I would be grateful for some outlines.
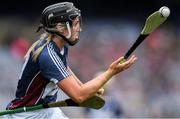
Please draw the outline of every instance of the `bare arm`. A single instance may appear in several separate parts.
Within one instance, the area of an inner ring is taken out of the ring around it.
[[[77,77],[74,73],[70,68],[69,66],[68,69],[71,73],[72,75],[76,80],[79,85],[82,85],[83,84]],[[97,92],[98,95],[102,95],[104,92],[104,88],[102,88],[104,87],[100,88]]]
[[[58,84],[61,89],[75,101],[78,103],[82,102],[87,99],[94,95],[110,78],[119,73],[128,68],[135,62],[136,58],[135,56],[132,56],[130,59],[125,62],[121,64],[119,63],[122,58],[122,57],[117,60],[111,64],[107,70],[105,72],[91,80],[84,84],[80,85],[79,85],[77,81],[72,75],[61,81]]]

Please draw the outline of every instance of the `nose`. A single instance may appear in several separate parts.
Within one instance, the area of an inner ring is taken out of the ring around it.
[[[78,27],[76,31],[78,32],[81,32],[82,30],[82,28],[80,27],[79,28]]]
[[[82,30],[82,28],[79,28],[79,32],[83,31]]]

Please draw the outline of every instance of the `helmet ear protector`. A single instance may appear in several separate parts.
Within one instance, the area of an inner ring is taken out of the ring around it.
[[[79,17],[81,23],[81,15],[80,10],[76,8],[73,4],[74,3],[68,2],[63,2],[55,4],[49,6],[44,9],[41,15],[41,19],[40,23],[41,23],[37,31],[37,32],[42,28],[47,32],[51,34],[55,34],[61,37],[70,45],[75,45],[78,41],[79,39],[72,41],[71,40],[71,30],[70,28],[72,25],[73,20],[77,17]],[[58,32],[55,27],[57,24],[58,23],[65,23],[66,26],[68,31],[68,35],[66,36],[63,35]]]

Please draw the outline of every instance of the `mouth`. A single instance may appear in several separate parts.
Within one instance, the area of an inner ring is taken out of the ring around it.
[[[75,39],[78,39],[79,37],[79,35],[77,35],[76,34]]]
[[[73,35],[74,37],[74,39],[78,39],[79,37],[79,33],[77,33]]]

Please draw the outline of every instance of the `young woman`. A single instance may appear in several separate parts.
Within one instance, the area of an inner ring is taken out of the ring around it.
[[[18,84],[15,98],[7,107],[7,109],[14,109],[19,107],[28,106],[50,102],[55,102],[57,97],[57,92],[59,89],[63,90],[66,94],[76,102],[79,103],[84,101],[97,93],[103,94],[103,85],[115,75],[127,69],[134,63],[137,58],[133,55],[130,59],[120,65],[119,61],[124,57],[119,58],[110,65],[105,72],[84,84],[77,78],[68,66],[66,59],[68,52],[68,46],[73,46],[78,42],[79,38],[79,34],[81,31],[81,16],[80,11],[72,3],[68,2],[62,2],[46,7],[43,11],[41,17],[41,24],[38,30],[42,29],[45,31],[37,42],[34,43],[27,53],[25,63],[24,63]],[[60,119],[67,118],[62,112],[59,108],[48,108],[50,109],[45,109],[29,112],[20,113],[8,115],[4,116],[7,118],[37,118]]]

